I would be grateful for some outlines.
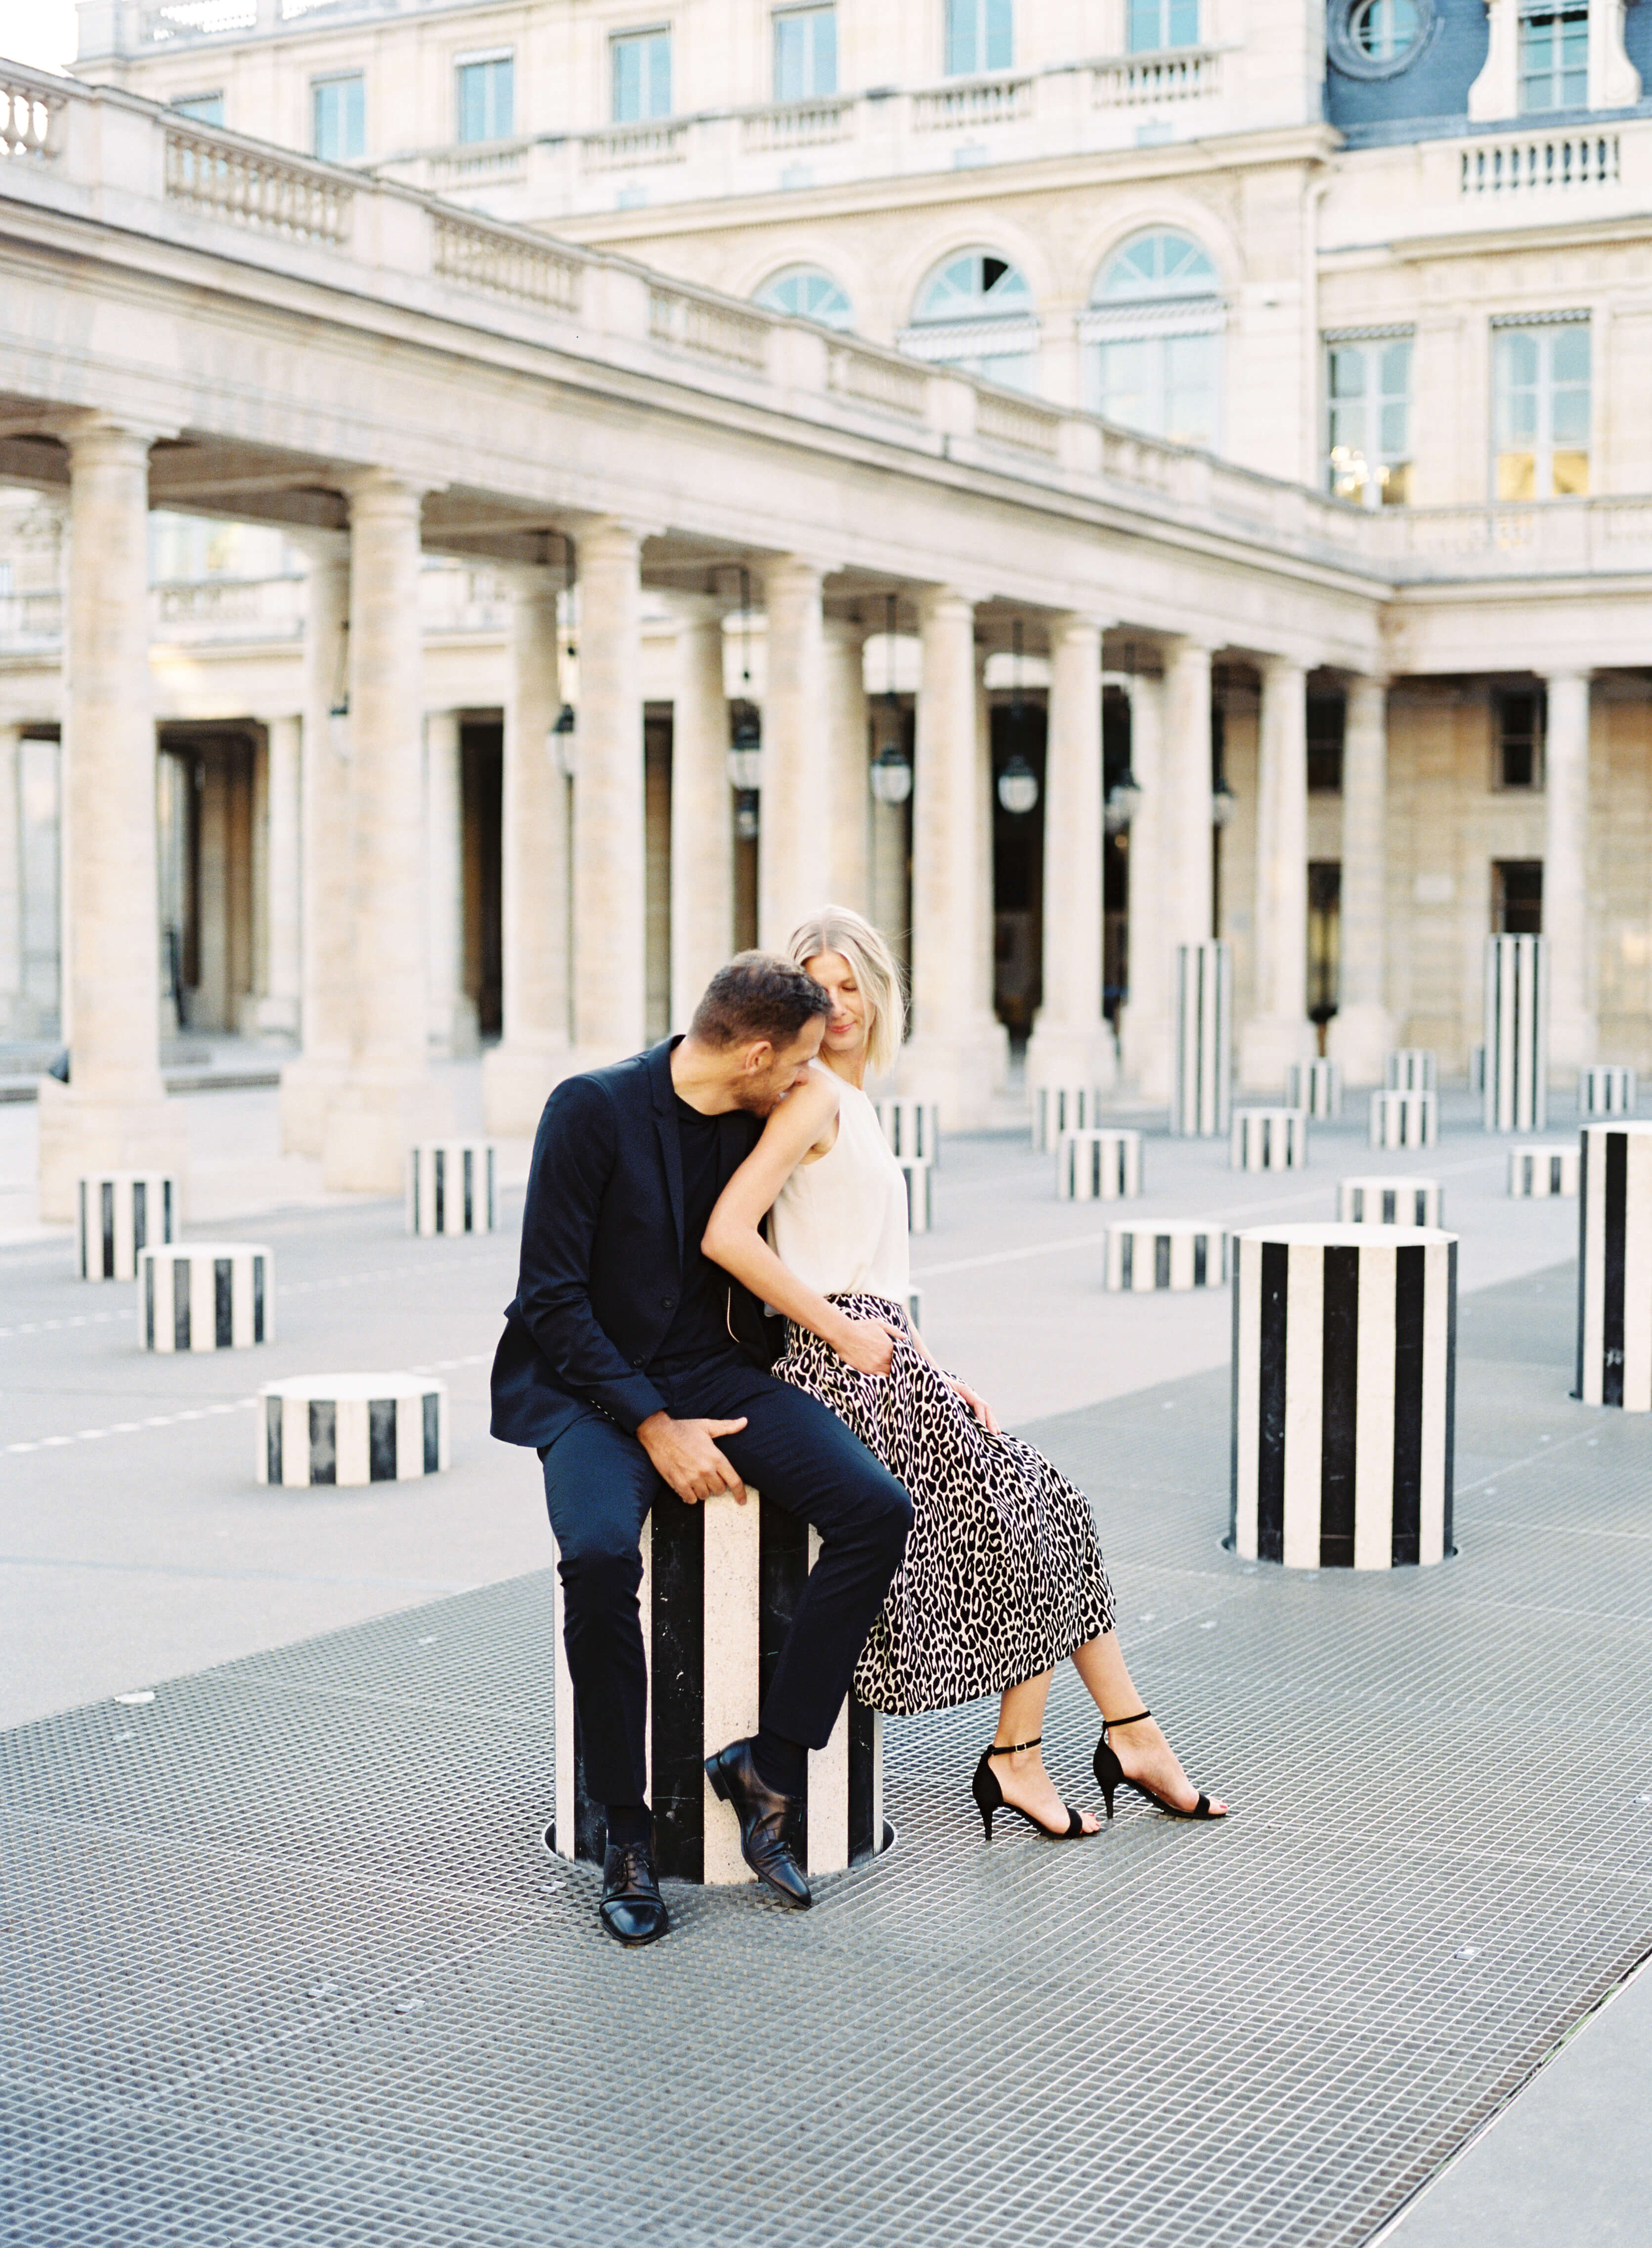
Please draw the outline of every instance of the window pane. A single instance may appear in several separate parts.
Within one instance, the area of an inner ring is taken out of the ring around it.
[[[506,137],[513,131],[513,65],[511,58],[504,57],[462,65],[458,71],[458,138],[463,142]]]
[[[978,69],[983,0],[948,0],[946,69],[949,74],[966,74]]]
[[[1175,442],[1209,446],[1215,435],[1217,339],[1210,335],[1163,339],[1163,374],[1165,401],[1161,425],[1165,435]]]
[[[1499,451],[1496,465],[1497,498],[1504,502],[1519,502],[1532,499],[1535,493],[1535,456],[1531,451]]]
[[[778,13],[774,19],[775,40],[775,98],[785,102],[828,94],[836,91],[835,10],[829,6]]]
[[[811,19],[812,26],[812,77],[809,90],[812,95],[821,96],[835,93],[837,88],[837,46],[834,8],[826,8],[815,10]]]
[[[775,99],[782,102],[801,99],[808,91],[805,74],[806,24],[805,19],[795,16],[781,16],[775,18]]]
[[[985,45],[984,67],[990,70],[1010,69],[1013,60],[1012,0],[986,0]]]
[[[1169,0],[1169,44],[1174,47],[1196,45],[1199,38],[1199,0]]]
[[[1552,476],[1553,495],[1557,497],[1586,497],[1589,489],[1587,453],[1582,450],[1557,449],[1553,456]]]
[[[660,31],[617,38],[612,41],[613,111],[614,122],[635,122],[671,114],[670,38],[668,31]]]
[[[312,88],[312,145],[315,154],[327,161],[344,161],[364,154],[365,136],[364,79],[357,76],[318,83]]]
[[[1587,380],[1590,374],[1590,330],[1586,324],[1560,326],[1551,332],[1553,337],[1553,371],[1557,380]]]
[[[1361,346],[1333,346],[1330,353],[1330,393],[1334,399],[1349,399],[1361,397],[1365,387],[1365,352]]]
[[[169,105],[179,114],[209,125],[221,126],[224,123],[224,98],[221,91],[181,99]]]
[[[1154,404],[1151,360],[1153,346],[1149,339],[1133,339],[1098,346],[1100,411],[1105,418],[1134,428],[1157,433],[1157,425],[1152,417]]]
[[[1129,0],[1128,27],[1128,45],[1131,51],[1149,52],[1158,51],[1162,44],[1162,0]]]

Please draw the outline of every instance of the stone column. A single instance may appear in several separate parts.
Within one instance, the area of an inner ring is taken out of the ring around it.
[[[671,801],[671,1019],[674,1029],[685,1031],[707,982],[733,950],[733,798],[728,769],[730,729],[724,680],[724,634],[722,607],[708,600],[684,609],[679,627],[672,746]]]
[[[264,993],[258,1011],[259,1028],[267,1034],[296,1038],[300,1024],[301,952],[301,804],[303,742],[301,718],[295,714],[273,717],[267,723],[266,842]]]
[[[870,906],[870,819],[868,716],[864,680],[866,626],[850,620],[827,619],[824,625],[826,746],[828,761],[829,836],[825,898],[866,914]]]
[[[426,828],[428,853],[428,1027],[432,1052],[443,1056],[475,1053],[479,1044],[476,1006],[464,987],[463,852],[460,724],[457,711],[427,711],[424,721]]]
[[[926,589],[920,604],[922,657],[917,719],[913,830],[913,1039],[901,1065],[901,1086],[939,1103],[943,1129],[970,1128],[990,1119],[993,1091],[1004,1074],[1005,1033],[980,1000],[977,961],[983,916],[991,917],[990,897],[980,894],[981,825],[987,816],[977,736],[973,606],[965,595],[949,586]]]
[[[1163,764],[1166,800],[1164,827],[1165,974],[1176,944],[1203,942],[1214,936],[1212,890],[1211,648],[1189,638],[1168,642],[1165,651]]]
[[[1342,814],[1338,1012],[1328,1027],[1327,1051],[1350,1086],[1378,1086],[1382,1082],[1387,1055],[1394,1043],[1394,1021],[1386,1006],[1386,942],[1387,681],[1379,677],[1358,676],[1347,689],[1342,776]]]
[[[1239,1070],[1247,1087],[1277,1092],[1284,1086],[1291,1063],[1310,1058],[1316,1049],[1313,1029],[1306,1018],[1307,829],[1305,668],[1292,659],[1273,655],[1262,660],[1255,906],[1256,1015],[1241,1028]]]
[[[20,1036],[23,1005],[23,918],[24,899],[21,786],[21,726],[0,723],[0,1038]]]
[[[70,544],[65,675],[63,859],[66,924],[65,997],[72,1032],[71,1084],[43,1080],[38,1110],[40,1214],[46,1222],[65,1222],[74,1214],[76,1178],[93,1169],[183,1173],[189,1142],[179,1109],[165,1096],[159,1055],[160,995],[155,749],[149,668],[147,518],[148,435],[91,421],[70,435]]]
[[[1174,990],[1170,970],[1171,939],[1167,923],[1166,850],[1176,809],[1169,802],[1167,764],[1162,737],[1164,693],[1161,681],[1137,675],[1130,682],[1131,770],[1142,793],[1128,833],[1128,996],[1120,1015],[1121,1063],[1124,1078],[1140,1095],[1156,1103],[1169,1101],[1172,1077]]]
[[[421,554],[420,490],[387,471],[369,469],[353,476],[348,486],[351,538],[350,608],[352,1031],[348,1070],[326,1115],[323,1145],[324,1181],[329,1189],[388,1194],[402,1187],[407,1148],[415,1139],[443,1130],[445,1105],[428,1067],[428,967],[419,581]]]
[[[627,524],[607,518],[587,527],[579,545],[580,702],[577,777],[573,792],[572,1007],[576,1069],[597,1066],[636,1052],[645,1038],[645,826],[640,568],[641,536]]]
[[[352,934],[351,719],[332,717],[334,701],[348,693],[349,541],[341,534],[310,533],[298,538],[307,561],[300,785],[301,918],[299,949],[299,1055],[283,1068],[278,1105],[284,1151],[320,1157],[328,1106],[345,1076],[351,1047]]]
[[[761,827],[758,851],[758,944],[782,952],[795,926],[827,900],[833,789],[825,734],[826,673],[820,569],[803,558],[786,555],[766,563],[764,572],[767,619]]]
[[[1103,777],[1101,712],[1101,625],[1091,617],[1068,612],[1049,620],[1050,678],[1045,795],[1042,1001],[1027,1050],[1027,1086],[1112,1086],[1116,1073],[1113,1041],[1102,1011],[1103,945]]]
[[[484,1114],[489,1133],[518,1136],[533,1134],[548,1094],[569,1066],[570,784],[560,767],[552,732],[562,702],[557,580],[549,571],[524,569],[512,580],[510,670],[504,713],[502,820],[502,1037],[483,1062]]]
[[[1592,990],[1588,879],[1590,677],[1585,670],[1564,670],[1547,673],[1545,757],[1546,826],[1542,909],[1544,934],[1549,938],[1550,1004],[1549,1058],[1552,1067],[1568,1079],[1594,1058],[1596,1031]]]

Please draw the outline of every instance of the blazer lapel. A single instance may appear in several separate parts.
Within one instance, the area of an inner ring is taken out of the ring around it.
[[[670,1073],[670,1055],[679,1038],[675,1037],[661,1042],[647,1055],[655,1121],[675,1227],[680,1269],[684,1257],[683,1189],[681,1141],[674,1104],[675,1097]]]

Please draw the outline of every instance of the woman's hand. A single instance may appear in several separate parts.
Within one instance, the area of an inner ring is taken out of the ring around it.
[[[1001,1425],[987,1402],[970,1389],[963,1382],[954,1378],[950,1385],[989,1433],[997,1434],[1002,1433]]]
[[[845,1361],[858,1371],[874,1376],[886,1376],[890,1371],[897,1333],[888,1323],[879,1319],[845,1319],[842,1335],[833,1337],[833,1347]]]

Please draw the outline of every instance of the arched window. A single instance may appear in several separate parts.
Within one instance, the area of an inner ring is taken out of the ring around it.
[[[931,272],[918,292],[911,324],[900,339],[902,347],[916,356],[1017,388],[1030,390],[1037,387],[1039,333],[1032,293],[1020,271],[992,250],[977,250],[956,253]]]
[[[785,313],[805,317],[836,329],[853,326],[853,308],[849,298],[829,273],[813,267],[797,266],[777,274],[757,292],[755,301],[761,305]]]
[[[1218,440],[1222,338],[1225,317],[1216,270],[1207,253],[1189,236],[1165,230],[1137,235],[1114,255],[1099,274],[1081,326],[1091,401],[1107,419],[1180,443],[1211,447]]]

